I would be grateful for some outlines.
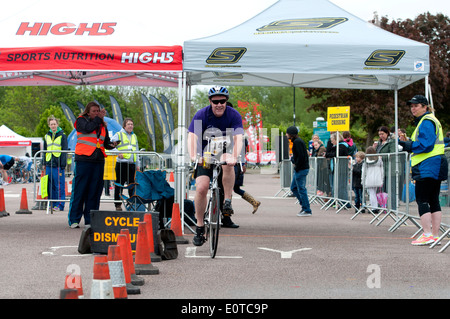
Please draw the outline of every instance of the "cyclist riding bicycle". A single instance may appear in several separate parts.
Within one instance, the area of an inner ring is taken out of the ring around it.
[[[228,163],[222,167],[222,182],[224,194],[222,227],[236,227],[230,217],[233,212],[231,201],[233,188],[235,180],[235,175],[234,166],[241,151],[242,145],[242,138],[244,133],[241,114],[234,109],[226,105],[229,96],[229,92],[225,87],[215,86],[210,89],[208,93],[210,104],[197,112],[194,116],[189,126],[188,145],[189,154],[192,161],[196,161],[198,155],[201,157],[198,164],[202,164],[204,155],[209,156],[213,156],[221,161]],[[194,175],[196,182],[196,192],[194,200],[195,206],[195,216],[197,220],[196,234],[193,240],[194,245],[200,246],[205,242],[203,216],[206,208],[208,191],[212,174],[212,169],[198,165]]]

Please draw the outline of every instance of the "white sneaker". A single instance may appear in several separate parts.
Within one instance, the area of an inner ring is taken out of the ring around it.
[[[70,225],[70,228],[75,229],[75,228],[79,228],[79,224],[78,223],[74,223]]]
[[[303,211],[301,211],[295,216],[302,217],[307,217],[312,216],[312,212],[308,212],[301,210]]]

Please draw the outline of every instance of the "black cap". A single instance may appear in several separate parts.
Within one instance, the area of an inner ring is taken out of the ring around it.
[[[290,135],[296,135],[298,134],[298,130],[297,127],[293,126],[291,126],[287,128],[286,133]]]
[[[415,95],[411,100],[407,101],[407,105],[416,104],[428,105],[429,104],[427,98],[425,96],[421,95]]]

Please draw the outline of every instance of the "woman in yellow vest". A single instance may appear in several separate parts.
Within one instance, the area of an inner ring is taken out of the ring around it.
[[[44,137],[44,142],[43,149],[46,151],[44,155],[44,163],[46,170],[46,175],[48,175],[48,189],[49,199],[53,200],[58,199],[65,200],[65,169],[67,162],[67,153],[61,152],[63,150],[68,150],[68,142],[67,137],[59,126],[59,120],[52,115],[46,120],[50,129]],[[58,202],[52,201],[51,204],[54,211],[64,211],[65,202],[63,201]]]
[[[447,160],[444,154],[444,140],[442,127],[439,121],[430,111],[428,105],[428,101],[423,95],[416,95],[406,104],[410,105],[412,114],[415,118],[416,128],[409,142],[405,138],[399,140],[399,145],[403,146],[403,150],[407,151],[412,153],[411,157],[412,177],[416,182],[415,189],[416,200],[423,230],[425,232],[417,239],[412,241],[412,245],[428,245],[433,243],[439,239],[439,230],[442,217],[442,213],[439,201],[439,194],[441,181],[448,179],[448,165]]]
[[[139,170],[139,156],[135,153],[128,153],[125,151],[130,151],[134,152],[139,150],[138,142],[136,134],[133,133],[134,123],[131,118],[125,118],[123,122],[123,129],[115,134],[111,141],[119,143],[116,148],[119,152],[115,168],[116,176],[116,182],[122,185],[134,183],[136,170]],[[119,187],[115,187],[114,196],[116,210],[121,211],[121,200],[119,195],[122,193],[123,189]],[[129,187],[129,196],[133,195],[133,189]]]
[[[103,189],[104,182],[103,178],[106,153],[105,149],[109,150],[115,148],[118,143],[111,143],[108,134],[105,123],[103,119],[106,113],[105,109],[100,110],[99,104],[90,101],[87,105],[84,111],[77,119],[74,126],[77,132],[77,143],[75,149],[75,160],[74,177],[72,187],[72,193],[69,211],[68,220],[70,228],[78,228],[81,218],[84,217],[85,225],[90,225],[90,211],[99,209],[101,196]]]

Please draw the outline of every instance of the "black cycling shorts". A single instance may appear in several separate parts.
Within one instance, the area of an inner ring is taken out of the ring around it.
[[[3,165],[3,167],[5,170],[9,170],[14,164],[15,163],[15,159],[13,157],[10,161]]]

